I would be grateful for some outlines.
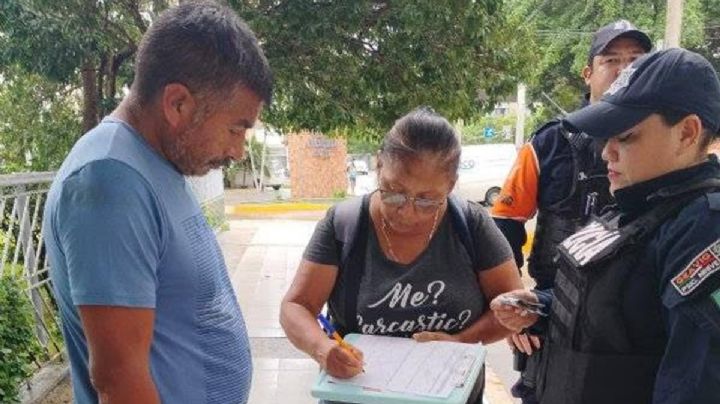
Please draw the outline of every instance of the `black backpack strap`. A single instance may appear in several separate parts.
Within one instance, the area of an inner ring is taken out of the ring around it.
[[[339,322],[336,314],[331,311],[330,315],[338,331],[342,335],[353,332],[358,332],[356,319],[357,313],[357,299],[364,270],[364,262],[367,243],[367,236],[370,229],[369,204],[370,195],[366,195],[362,198],[355,198],[336,205],[333,221],[336,241],[341,256],[337,283],[341,283],[344,287],[344,307],[342,315],[343,323]],[[453,225],[457,232],[463,245],[470,256],[474,271],[478,269],[478,262],[475,239],[475,220],[471,210],[471,202],[452,194],[448,197],[448,207]]]
[[[344,288],[344,298],[342,314],[342,322],[337,313],[333,313],[332,306],[330,312],[331,320],[341,335],[357,331],[355,318],[357,314],[357,298],[364,267],[364,252],[366,248],[370,221],[369,214],[369,201],[370,195],[366,195],[361,198],[355,198],[342,202],[336,206],[333,221],[336,243],[340,253],[340,263],[338,267],[339,271],[336,284],[342,284]]]
[[[470,202],[452,193],[448,198],[448,210],[451,216],[453,227],[457,232],[463,245],[470,256],[474,271],[478,270],[478,253],[476,250],[475,229],[476,225],[474,217],[471,210]]]
[[[362,209],[366,196],[362,197],[356,197],[342,202],[336,205],[333,220],[334,231],[336,241],[341,250],[340,259],[341,264],[346,260],[353,246],[356,236],[358,226],[362,213]]]

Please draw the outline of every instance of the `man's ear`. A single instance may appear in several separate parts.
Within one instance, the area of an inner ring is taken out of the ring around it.
[[[161,108],[165,118],[170,128],[175,129],[190,124],[197,108],[197,104],[195,99],[186,86],[178,83],[172,83],[165,86],[161,95]]]
[[[382,168],[383,164],[382,157],[380,152],[379,151],[376,155],[376,171],[378,171]]]
[[[590,65],[586,65],[581,71],[581,75],[586,85],[589,86],[590,84],[590,78],[592,74],[592,68]]]

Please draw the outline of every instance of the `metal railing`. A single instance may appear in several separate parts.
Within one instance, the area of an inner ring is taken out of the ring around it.
[[[62,355],[64,351],[61,329],[49,273],[48,259],[43,240],[43,212],[49,188],[56,172],[34,172],[4,175],[0,175],[0,277],[9,276],[22,280],[33,311],[35,335],[44,353],[39,357],[33,354],[33,359],[38,368]],[[193,190],[209,217],[219,202],[220,214],[224,214],[223,204],[222,172],[200,178],[190,179]]]
[[[62,354],[64,346],[48,271],[48,261],[43,242],[42,214],[48,190],[55,173],[50,171],[4,175],[0,175],[0,276],[14,276],[25,280],[26,291],[32,307],[35,324],[35,334],[45,354],[43,358],[52,360]],[[41,362],[36,359],[36,365],[41,366]]]

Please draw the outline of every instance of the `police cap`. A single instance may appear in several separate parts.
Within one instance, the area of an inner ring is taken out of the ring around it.
[[[674,48],[645,55],[624,69],[599,101],[568,115],[563,122],[566,127],[573,131],[581,131],[595,138],[608,138],[622,133],[636,125],[653,113],[667,110],[697,115],[705,127],[716,135],[720,130],[720,84],[717,73],[709,62],[699,54],[681,48]]]
[[[633,24],[626,20],[619,20],[602,27],[595,32],[593,36],[588,59],[588,65],[592,65],[592,61],[594,57],[603,53],[611,41],[621,37],[625,37],[635,39],[646,52],[652,51],[652,41],[645,33],[637,29]]]

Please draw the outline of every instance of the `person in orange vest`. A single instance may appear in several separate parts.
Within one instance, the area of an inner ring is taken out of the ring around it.
[[[496,223],[510,243],[519,269],[523,264],[522,246],[526,239],[524,223],[537,214],[537,224],[528,263],[528,271],[539,290],[554,286],[556,246],[566,237],[573,233],[594,213],[598,212],[611,201],[608,189],[607,172],[596,142],[584,134],[567,131],[558,120],[552,120],[536,131],[528,143],[522,146],[514,165],[502,188],[499,198],[492,208],[491,213]],[[650,37],[627,21],[620,20],[601,27],[593,36],[587,64],[582,71],[582,76],[589,88],[584,105],[594,104],[617,77],[621,70],[652,48]],[[534,403],[535,372],[537,355],[530,357],[518,383],[512,389],[513,394],[527,404]],[[512,338],[519,364],[525,363],[526,355],[541,347],[541,338],[518,335]]]

